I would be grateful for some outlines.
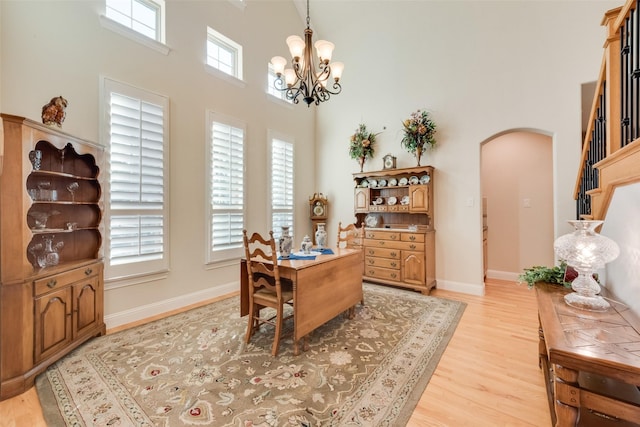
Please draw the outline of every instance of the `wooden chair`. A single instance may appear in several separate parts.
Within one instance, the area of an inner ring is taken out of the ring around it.
[[[263,322],[275,326],[275,332],[271,355],[276,356],[278,352],[284,321],[293,317],[293,312],[285,317],[284,310],[286,305],[293,306],[293,299],[292,282],[281,279],[278,265],[276,243],[271,230],[269,233],[270,239],[265,239],[259,233],[254,233],[248,238],[246,230],[243,230],[243,237],[248,277],[249,313],[248,323],[245,340],[249,343],[254,331],[258,329]],[[260,317],[260,310],[266,307],[270,307],[276,310],[276,315],[269,317]]]
[[[339,221],[337,240],[337,248],[347,248],[356,249],[363,251],[364,235],[365,228],[364,227],[364,223],[361,223],[361,227],[359,228],[354,224],[350,224],[342,228],[342,223]],[[362,273],[364,276],[364,251],[362,253]],[[364,305],[364,296],[361,301],[361,305]]]
[[[357,228],[355,224],[350,224],[345,227],[342,227],[342,223],[339,222],[338,230],[337,243],[337,248],[345,248],[362,249],[363,242],[364,236],[364,223],[361,224],[361,228]]]

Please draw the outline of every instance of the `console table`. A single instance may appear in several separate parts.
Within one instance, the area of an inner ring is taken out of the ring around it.
[[[536,288],[540,327],[539,360],[545,376],[552,422],[557,427],[580,426],[595,426],[600,427],[613,426],[640,427],[640,319],[628,310],[623,304],[612,302],[612,307],[604,312],[593,312],[576,309],[566,305],[562,297],[571,290],[555,285],[537,283]]]

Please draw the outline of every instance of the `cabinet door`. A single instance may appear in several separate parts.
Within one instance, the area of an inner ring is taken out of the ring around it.
[[[354,194],[354,208],[355,212],[360,213],[365,213],[369,211],[369,188],[356,188]]]
[[[67,286],[58,290],[35,299],[35,310],[34,333],[35,347],[34,357],[36,363],[63,349],[72,342],[72,302],[71,287]]]
[[[413,185],[409,187],[409,212],[428,212],[429,208],[429,185]]]
[[[74,329],[73,334],[75,339],[86,334],[95,334],[95,329],[101,323],[102,317],[102,292],[100,280],[96,275],[83,281],[77,283],[73,285],[74,309]]]
[[[407,283],[419,285],[425,285],[425,257],[424,252],[419,252],[403,251],[402,256],[402,265],[403,281]]]

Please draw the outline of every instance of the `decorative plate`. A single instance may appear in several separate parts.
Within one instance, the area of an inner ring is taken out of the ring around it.
[[[419,183],[420,182],[418,177],[416,176],[411,176],[409,180],[409,183],[412,185],[418,185]]]
[[[410,196],[406,195],[404,196],[403,196],[400,203],[402,204],[400,205],[408,205],[409,203],[409,197]]]
[[[360,187],[367,188],[369,185],[368,181],[365,179],[360,182]]]
[[[395,205],[397,202],[397,198],[393,196],[391,197],[389,197],[387,201],[388,205]]]
[[[400,186],[404,186],[408,184],[408,179],[405,177],[404,177],[400,179],[399,184]]]
[[[395,179],[397,178],[391,178],[389,181],[389,186],[396,186],[398,183],[399,182]]]
[[[380,188],[381,187],[385,187],[387,186],[387,182],[386,179],[381,179],[378,184]]]
[[[420,184],[426,184],[430,182],[430,176],[428,175],[423,175],[420,179]]]
[[[380,217],[377,215],[370,214],[365,217],[365,225],[370,228],[377,228],[379,225],[380,221]]]
[[[369,187],[372,188],[376,188],[378,185],[377,180],[373,179],[369,180]]]

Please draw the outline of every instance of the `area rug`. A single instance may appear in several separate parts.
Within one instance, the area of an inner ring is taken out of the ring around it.
[[[283,339],[277,358],[270,355],[273,331],[265,325],[255,334],[250,344],[243,343],[247,319],[239,317],[239,300],[237,296],[137,327],[91,340],[56,363],[37,378],[36,385],[47,424],[51,426],[230,426],[241,427],[264,426],[405,426],[425,388],[464,311],[464,303],[424,295],[410,291],[365,284],[365,306],[358,304],[353,320],[341,314],[312,333],[309,342],[309,350],[294,357],[291,338]]]

